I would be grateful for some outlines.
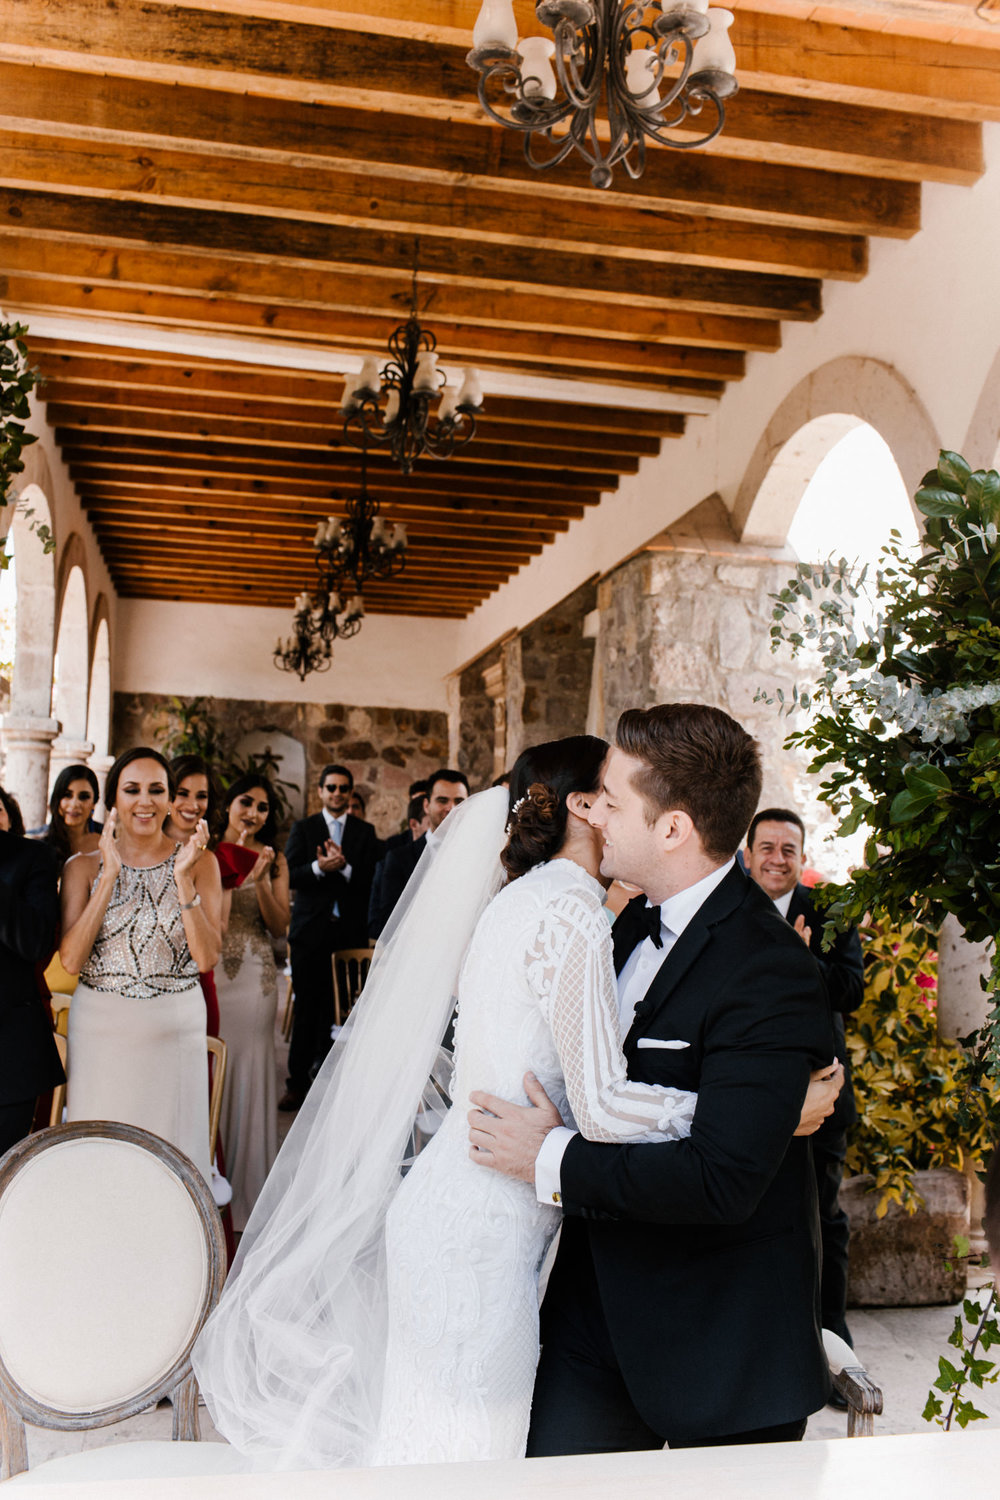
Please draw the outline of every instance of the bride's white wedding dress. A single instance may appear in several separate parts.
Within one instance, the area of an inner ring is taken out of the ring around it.
[[[533,1071],[569,1122],[594,1140],[673,1139],[688,1134],[696,1096],[627,1081],[621,1049],[610,930],[600,885],[571,860],[556,859],[500,889],[508,794],[500,788],[479,794],[448,815],[437,852],[426,851],[379,943],[365,989],[306,1100],[251,1215],[221,1301],[195,1346],[192,1365],[217,1429],[258,1467],[293,1469],[522,1456],[538,1349],[537,1275],[560,1214],[537,1203],[533,1189],[472,1162],[468,1155],[468,1094],[477,1088],[523,1102],[523,1074]],[[413,1161],[411,1135],[424,1105],[441,1093],[428,1086],[456,995],[458,1004],[452,1107],[425,1149]]]
[[[557,859],[514,881],[493,900],[478,924],[460,979],[452,1108],[397,1192],[387,1219],[389,1333],[379,1438],[371,1461],[383,1464],[520,1457],[524,1454],[538,1347],[537,1272],[561,1217],[557,1208],[539,1205],[532,1187],[484,1168],[469,1158],[467,1112],[473,1088],[525,1103],[523,1073],[533,1071],[564,1117],[593,1141],[670,1140],[689,1134],[696,1096],[628,1081],[622,1057],[610,929],[601,885],[571,860]]]

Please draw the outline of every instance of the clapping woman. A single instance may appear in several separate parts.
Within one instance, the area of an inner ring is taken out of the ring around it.
[[[97,777],[91,768],[81,763],[63,768],[57,777],[49,800],[49,821],[41,838],[55,850],[60,870],[72,856],[81,853],[94,853],[99,845],[100,825],[94,823],[93,816],[99,796],[99,787]]]
[[[222,845],[238,845],[258,856],[253,869],[239,888],[224,893],[226,912],[221,961],[215,974],[220,1010],[220,1032],[228,1047],[228,1065],[221,1129],[226,1146],[228,1175],[233,1189],[232,1213],[235,1230],[242,1231],[277,1153],[276,1076],[274,1048],[274,1029],[277,1000],[277,971],[270,939],[286,934],[290,916],[288,866],[283,856],[276,851],[276,797],[270,782],[254,771],[233,781],[224,796]]]
[[[220,951],[221,895],[216,861],[206,857],[208,824],[198,823],[195,837],[181,847],[163,831],[173,790],[167,761],[154,749],[136,748],[118,757],[108,774],[104,799],[110,810],[97,851],[70,861],[63,876],[61,958],[67,970],[81,976],[70,1014],[68,1120],[109,1119],[143,1126],[185,1151],[208,1181],[210,1175],[204,1003],[198,973],[213,968]]]

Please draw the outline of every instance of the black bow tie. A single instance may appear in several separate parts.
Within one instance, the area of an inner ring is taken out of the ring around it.
[[[658,949],[662,948],[661,917],[659,905],[642,907],[637,913],[638,924],[643,938],[649,937]]]

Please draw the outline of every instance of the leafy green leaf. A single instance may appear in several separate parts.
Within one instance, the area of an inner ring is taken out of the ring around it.
[[[918,509],[927,517],[959,516],[964,509],[960,497],[950,490],[937,486],[928,486],[918,490],[914,498]]]

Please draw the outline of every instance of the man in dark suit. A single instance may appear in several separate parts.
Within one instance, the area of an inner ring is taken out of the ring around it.
[[[379,937],[425,849],[436,847],[438,831],[449,812],[469,795],[468,779],[461,771],[440,767],[428,780],[428,790],[424,805],[428,824],[426,831],[418,837],[397,844],[386,852],[373,883],[368,915],[368,927],[371,938]]]
[[[66,1080],[43,1002],[47,994],[40,971],[55,949],[59,913],[56,859],[49,847],[0,830],[0,1156],[30,1132],[37,1096]]]
[[[790,809],[768,808],[756,813],[747,835],[746,864],[749,873],[807,945],[824,979],[832,1012],[836,1054],[845,1066],[845,1084],[832,1113],[811,1139],[818,1194],[822,1239],[821,1309],[823,1325],[851,1343],[846,1317],[850,1224],[839,1200],[847,1144],[846,1131],[858,1118],[851,1082],[843,1017],[862,1003],[864,984],[863,959],[859,935],[853,929],[837,934],[829,950],[822,950],[824,917],[814,906],[808,888],[800,883],[804,865],[804,826],[798,815]]]
[[[306,1096],[314,1069],[330,1048],[334,1009],[331,956],[337,949],[364,946],[368,943],[366,914],[378,848],[374,827],[347,812],[354,779],[348,768],[334,764],[324,767],[319,782],[322,810],[293,824],[285,851],[294,898],[289,935],[295,1005],[286,1090],[277,1108],[287,1111],[297,1109]]]
[[[834,1039],[817,966],[772,904],[736,865],[734,856],[759,798],[761,775],[756,744],[728,715],[702,704],[674,704],[624,713],[589,819],[605,839],[601,873],[644,889],[615,923],[615,961],[628,1076],[699,1093],[689,1140],[620,1146],[593,1143],[565,1128],[535,1079],[524,1080],[533,1104],[523,1107],[474,1093],[470,1135],[473,1159],[534,1184],[539,1201],[560,1202],[564,1213],[561,1241],[542,1308],[542,1350],[532,1409],[528,1456],[749,1442],[797,1440],[830,1391],[818,1320],[819,1239],[815,1184],[806,1139],[794,1138],[811,1069],[830,1062]]]

